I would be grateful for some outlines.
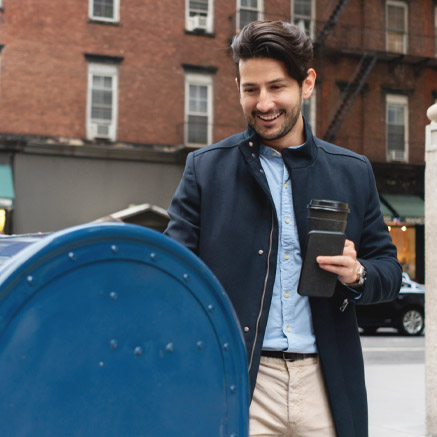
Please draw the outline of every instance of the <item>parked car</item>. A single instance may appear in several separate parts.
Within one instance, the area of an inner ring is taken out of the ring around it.
[[[383,327],[392,327],[397,329],[400,334],[413,336],[419,335],[423,332],[425,324],[424,312],[425,300],[425,288],[421,285],[411,279],[407,273],[403,273],[402,284],[399,295],[394,301],[368,305],[356,305],[356,312],[359,326],[363,329],[364,333],[375,333],[378,328]]]

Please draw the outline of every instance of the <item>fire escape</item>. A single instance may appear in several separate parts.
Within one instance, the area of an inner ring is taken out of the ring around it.
[[[345,87],[341,96],[341,100],[333,117],[323,137],[326,140],[331,142],[335,140],[336,135],[357,97],[363,88],[367,78],[374,66],[377,60],[377,54],[372,54],[364,53],[362,56],[354,73]],[[350,0],[339,0],[336,5],[327,21],[315,40],[314,45],[315,51],[320,51],[323,47],[327,38],[336,25],[344,9]]]
[[[332,143],[335,139],[338,131],[356,99],[363,87],[367,78],[374,66],[377,60],[377,54],[371,54],[364,53],[352,78],[347,84],[342,94],[342,99],[323,137],[327,141]]]

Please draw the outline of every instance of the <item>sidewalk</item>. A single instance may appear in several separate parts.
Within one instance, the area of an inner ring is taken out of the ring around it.
[[[426,437],[425,388],[425,364],[366,364],[365,369],[369,409],[369,437]]]

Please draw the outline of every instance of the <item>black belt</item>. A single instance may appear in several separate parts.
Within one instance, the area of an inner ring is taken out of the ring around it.
[[[288,352],[276,351],[262,350],[261,352],[261,356],[284,359],[284,360],[291,361],[303,360],[307,358],[313,358],[318,356],[318,354],[316,353],[305,353],[307,354],[301,353]]]

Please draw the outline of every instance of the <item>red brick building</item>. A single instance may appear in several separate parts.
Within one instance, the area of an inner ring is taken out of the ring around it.
[[[318,76],[315,95],[305,107],[305,112],[318,136],[368,156],[374,166],[384,211],[407,269],[420,280],[423,274],[423,193],[425,112],[437,96],[436,28],[437,24],[436,3],[432,0],[220,0],[99,0],[54,2],[47,0],[0,0],[0,176],[1,180],[0,203],[5,213],[7,232],[50,231],[95,219],[134,204],[148,203],[166,209],[181,175],[187,151],[221,139],[243,129],[245,124],[239,105],[229,44],[236,32],[248,22],[257,19],[280,19],[294,22],[306,29],[316,45],[314,63]]]

